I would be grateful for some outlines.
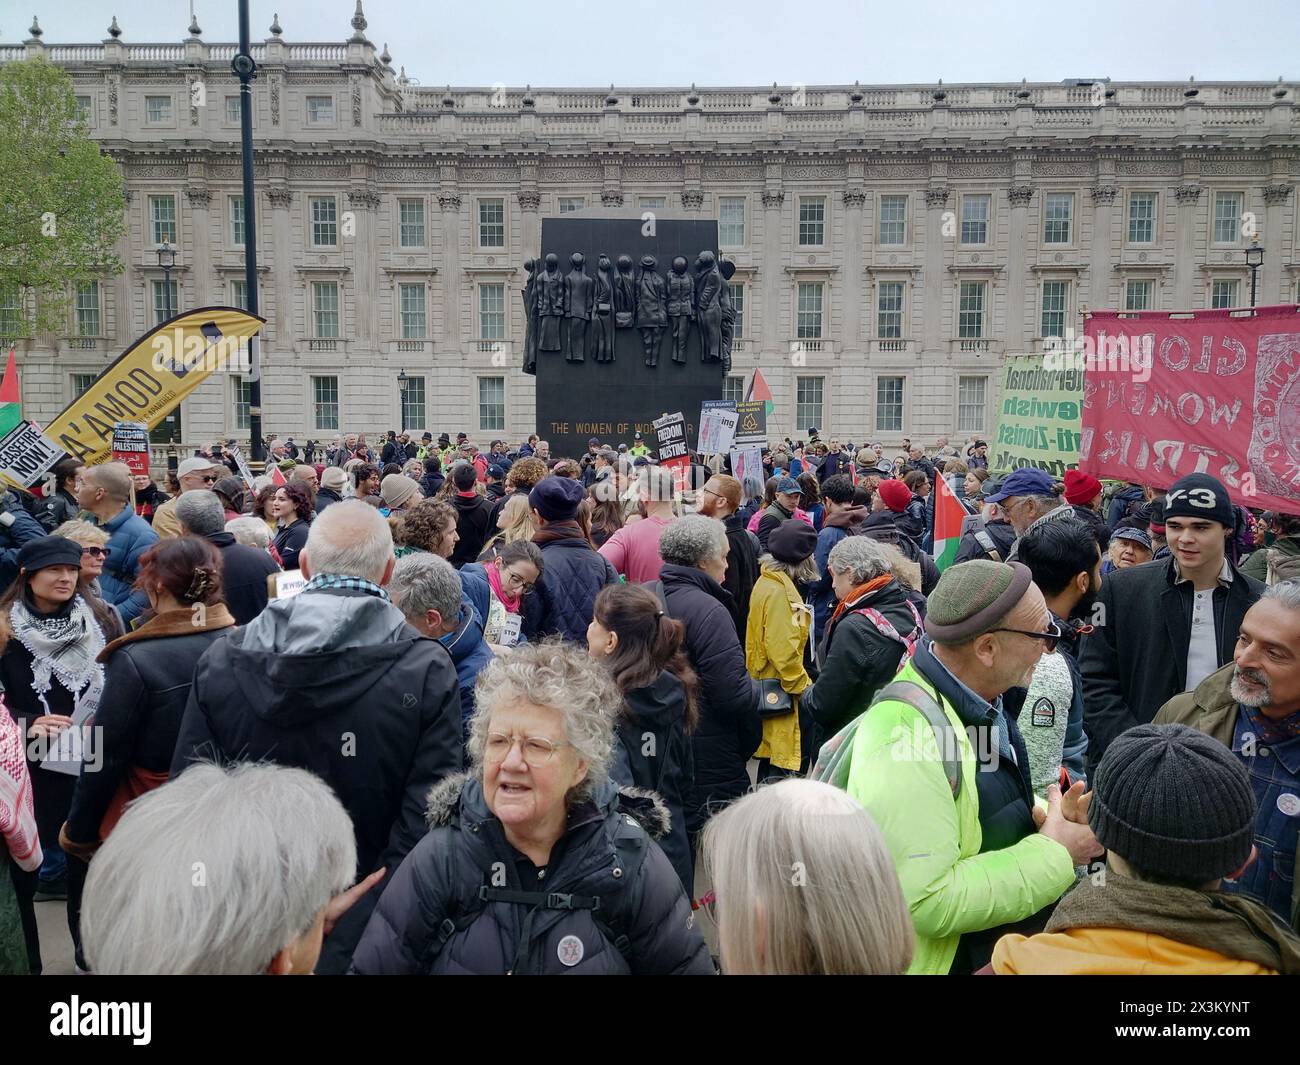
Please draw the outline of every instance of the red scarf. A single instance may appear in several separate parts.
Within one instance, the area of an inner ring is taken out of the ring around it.
[[[520,610],[522,596],[510,597],[505,591],[501,583],[500,572],[494,562],[488,562],[483,565],[492,591],[509,613],[518,614]]]
[[[886,586],[893,578],[893,574],[884,574],[855,588],[843,599],[837,605],[830,620],[830,625],[834,625],[836,621],[842,614],[850,603],[855,603],[868,594]]]

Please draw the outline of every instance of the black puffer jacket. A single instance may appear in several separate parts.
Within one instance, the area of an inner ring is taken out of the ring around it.
[[[471,497],[455,494],[451,501],[457,512],[457,530],[459,538],[448,561],[457,569],[466,564],[476,561],[486,541],[491,534],[493,501],[484,496],[476,494]]]
[[[605,585],[617,582],[619,576],[610,563],[579,535],[575,524],[573,536],[540,544],[544,562],[543,573],[532,594],[525,599],[523,629],[524,634],[531,642],[555,634],[567,640],[585,642],[587,629],[593,616],[594,598]]]
[[[659,843],[678,874],[689,898],[693,896],[694,876],[693,854],[686,831],[685,810],[690,800],[694,777],[693,754],[690,741],[685,732],[685,689],[676,676],[665,669],[651,685],[625,693],[626,711],[616,725],[616,738],[609,775],[617,784],[654,791],[662,798],[671,820]]]
[[[854,612],[869,607],[881,613],[904,638],[919,629],[902,585],[892,578],[888,584],[847,604],[844,610],[828,627],[817,654],[820,672],[814,685],[803,694],[801,705],[817,723],[820,733],[815,749],[866,710],[878,690],[893,679],[906,650],[905,645],[881,633],[869,618]]]
[[[687,829],[694,835],[712,813],[750,788],[746,762],[762,741],[762,725],[757,713],[757,687],[746,671],[743,651],[731,619],[729,594],[713,579],[695,567],[666,563],[660,573],[670,616],[686,625],[685,649],[700,682],[699,726],[691,738],[695,765],[695,785],[687,815]]]
[[[205,536],[218,550],[222,559],[222,597],[238,625],[247,624],[265,609],[268,603],[267,576],[279,572],[279,567],[266,551],[237,543],[232,533],[220,532]]]
[[[922,550],[914,540],[902,530],[900,519],[906,516],[884,508],[869,515],[858,535],[867,536],[880,542],[894,545],[911,561],[918,563],[921,570],[922,594],[928,596],[939,581],[939,572],[931,556]]]
[[[687,898],[667,858],[646,831],[663,829],[667,815],[656,796],[621,790],[608,781],[591,800],[571,808],[566,833],[552,850],[543,881],[534,865],[507,842],[502,825],[488,808],[480,781],[456,775],[430,791],[427,816],[432,828],[402,863],[369,922],[353,957],[352,971],[359,974],[502,974],[536,975],[711,974],[714,970]]]
[[[63,523],[75,519],[80,512],[80,507],[72,495],[60,489],[51,496],[36,502],[32,514],[47,532],[51,533]]]

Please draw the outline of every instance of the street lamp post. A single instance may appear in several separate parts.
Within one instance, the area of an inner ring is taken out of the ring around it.
[[[407,392],[409,385],[409,379],[403,368],[399,372],[397,379],[399,390],[399,429],[404,431],[407,427],[405,424],[405,407]]]
[[[1247,264],[1251,271],[1251,284],[1250,305],[1252,309],[1256,306],[1257,274],[1264,260],[1265,254],[1265,249],[1259,245],[1258,237],[1255,237],[1245,253]]]
[[[157,247],[157,255],[159,267],[164,271],[165,318],[169,319],[174,315],[175,311],[172,305],[170,275],[175,264],[176,250],[169,242],[165,241]]]
[[[250,314],[259,315],[257,273],[256,210],[252,140],[253,106],[251,82],[256,76],[257,66],[251,55],[249,0],[239,0],[239,47],[231,62],[231,67],[240,84],[242,180],[245,232],[245,278],[247,297],[246,309]],[[260,334],[255,334],[250,340],[249,409],[250,447],[252,464],[258,469],[266,457],[262,432]]]

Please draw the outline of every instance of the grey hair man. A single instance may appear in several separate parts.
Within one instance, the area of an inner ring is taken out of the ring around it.
[[[86,881],[80,919],[87,957],[96,972],[107,975],[282,975],[311,973],[334,923],[367,887],[364,882],[350,890],[356,870],[356,847],[347,811],[323,781],[304,770],[252,764],[223,768],[205,763],[133,802],[92,862]]]
[[[1022,536],[1033,523],[1047,514],[1064,506],[1064,499],[1055,493],[1055,483],[1049,474],[1042,470],[1026,467],[1015,471],[1006,478],[999,490],[986,497],[987,502],[998,503],[1018,536]]]
[[[430,787],[462,766],[462,738],[459,689],[454,665],[445,648],[412,629],[385,589],[395,563],[389,526],[376,509],[360,501],[333,504],[315,520],[299,561],[307,583],[300,595],[272,601],[255,620],[214,644],[199,662],[170,770],[178,776],[196,759],[266,760],[316,771],[336,792],[354,822],[358,850],[357,876],[385,867],[389,874],[424,833],[424,798]],[[326,944],[318,971],[343,973],[382,884],[348,914]]]
[[[238,543],[234,534],[226,531],[223,504],[213,491],[193,491],[184,494],[177,502],[176,513],[182,534],[206,539],[217,548],[222,558],[222,585],[223,597],[238,625],[248,624],[266,608],[268,601],[268,577],[280,570],[267,552]]]

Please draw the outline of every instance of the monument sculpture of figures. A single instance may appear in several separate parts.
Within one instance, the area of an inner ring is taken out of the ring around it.
[[[688,273],[688,260],[681,255],[672,260],[670,273],[667,278],[667,314],[671,324],[672,360],[679,364],[685,364],[690,322],[695,318],[694,303],[694,284]]]
[[[564,278],[565,315],[567,330],[566,360],[574,362],[584,361],[588,342],[588,332],[594,303],[595,281],[585,274],[585,257],[576,251],[570,256],[571,270]]]
[[[696,313],[701,335],[702,361],[707,362],[720,362],[722,358],[722,322],[723,318],[721,302],[722,277],[718,270],[713,252],[706,250],[699,253],[696,263],[695,300]]]
[[[732,351],[736,313],[728,283],[734,275],[736,267],[733,261],[725,260],[719,263],[719,270],[724,283],[720,291],[720,300],[722,311],[722,367],[724,375],[730,374],[732,363]]]
[[[598,258],[596,276],[593,314],[594,344],[594,357],[597,362],[614,362],[614,295],[616,282],[612,265],[608,255],[601,253]]]
[[[636,284],[636,324],[641,333],[645,354],[645,364],[649,367],[656,367],[663,332],[667,324],[667,287],[663,277],[656,272],[657,260],[653,255],[647,254],[640,259]]]
[[[537,302],[538,330],[537,351],[561,351],[561,321],[564,315],[565,282],[560,272],[558,256],[551,252],[545,256],[545,270],[536,282],[537,290],[536,296]]]
[[[625,254],[617,258],[617,274],[614,280],[614,320],[617,328],[632,328],[634,323],[636,304],[636,285],[633,273],[633,263],[631,257]]]
[[[537,263],[532,259],[526,259],[523,265],[528,278],[522,291],[524,305],[526,334],[525,336],[523,372],[536,375],[537,333],[537,280],[535,274]]]

